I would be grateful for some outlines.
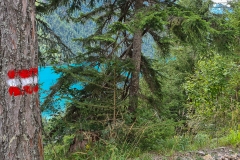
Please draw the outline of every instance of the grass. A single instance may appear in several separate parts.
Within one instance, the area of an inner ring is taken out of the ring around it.
[[[175,155],[178,153],[184,152],[195,151],[205,149],[211,149],[216,148],[222,146],[229,146],[236,147],[240,145],[240,131],[236,130],[230,130],[228,133],[217,138],[212,138],[210,134],[200,132],[196,135],[180,135],[158,140],[157,143],[158,148],[155,148],[155,150],[149,151],[143,149],[139,147],[140,137],[136,136],[132,142],[123,141],[122,143],[113,140],[105,141],[100,141],[85,149],[71,154],[65,154],[68,152],[67,148],[71,142],[72,136],[68,136],[64,137],[63,144],[49,145],[45,147],[45,159],[48,160],[54,159],[55,160],[80,160],[84,159],[89,160],[142,160],[149,160],[156,156],[161,155],[162,157],[166,157],[166,159]],[[198,157],[199,160],[202,157]]]

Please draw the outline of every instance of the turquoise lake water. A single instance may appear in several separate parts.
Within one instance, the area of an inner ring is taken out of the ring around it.
[[[40,93],[40,103],[43,103],[44,99],[47,95],[47,91],[48,92],[50,91],[50,87],[56,83],[58,78],[59,78],[59,74],[54,73],[53,67],[49,66],[45,66],[47,67],[41,67],[37,68],[39,69],[39,77]],[[44,117],[48,117],[50,114],[50,112],[43,112],[42,115]]]
[[[49,94],[51,86],[53,86],[57,81],[60,76],[60,75],[55,73],[53,67],[51,66],[47,66],[45,67],[40,67],[38,68],[39,72],[39,76],[40,94],[40,103],[41,105],[44,101],[45,97]],[[68,101],[63,99],[54,104],[57,105],[53,107],[57,108],[55,107],[59,108],[60,107],[63,111],[64,109],[65,103]],[[44,111],[42,114],[43,117],[46,118],[50,117],[51,116],[51,112],[49,111]],[[82,87],[80,83],[79,84],[75,84],[71,86],[71,87],[79,89],[82,89]]]

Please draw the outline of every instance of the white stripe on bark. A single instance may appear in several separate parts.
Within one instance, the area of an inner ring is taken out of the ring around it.
[[[8,81],[7,79],[7,84],[10,86],[15,86],[15,87],[20,85],[21,83],[19,79],[9,79]]]
[[[19,79],[11,79],[7,80],[7,84],[10,86],[15,86],[15,87],[20,85],[25,86],[31,84],[37,84],[38,82],[38,77],[36,76],[32,77]]]

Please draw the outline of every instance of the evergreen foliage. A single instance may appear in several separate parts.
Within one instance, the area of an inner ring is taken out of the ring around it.
[[[45,3],[39,3],[38,12],[52,14],[61,13],[62,20],[58,27],[53,27],[61,38],[66,34],[63,25],[70,30],[65,38],[65,48],[71,48],[72,56],[67,58],[68,65],[56,67],[55,71],[61,75],[56,84],[51,88],[51,92],[43,104],[44,109],[54,109],[56,98],[66,100],[65,110],[53,116],[47,123],[46,135],[48,135],[48,139],[56,138],[55,144],[58,151],[57,155],[65,156],[71,159],[95,157],[99,154],[108,159],[113,159],[116,155],[123,158],[128,158],[137,154],[142,150],[158,150],[162,148],[181,151],[189,149],[193,140],[200,142],[193,147],[201,147],[209,144],[208,140],[215,136],[208,136],[208,133],[220,133],[229,126],[225,121],[230,121],[231,127],[236,129],[239,122],[237,116],[239,108],[239,75],[238,40],[238,16],[236,12],[219,15],[210,12],[209,8],[214,4],[210,1],[186,0],[175,1],[167,0],[155,0],[146,2],[137,12],[135,6],[136,1],[120,0],[86,0],[82,1],[50,0]],[[133,41],[137,31],[142,31],[142,43],[152,41],[150,48],[154,48],[154,55],[147,49],[142,48],[139,75],[140,82],[138,106],[133,114],[129,109],[129,95],[133,74],[136,69],[133,57],[134,51]],[[54,152],[48,151],[46,156],[50,159],[58,156],[51,154]],[[45,20],[57,23],[57,19],[51,17]],[[52,37],[44,30],[39,30],[48,38]],[[203,131],[192,137],[186,134],[195,134],[199,131]],[[47,146],[50,151],[51,143],[48,140]],[[105,157],[104,152],[109,152]],[[52,53],[58,53],[54,49]],[[132,150],[131,154],[126,150]],[[237,8],[237,4],[232,5]],[[93,136],[98,138],[93,140]]]

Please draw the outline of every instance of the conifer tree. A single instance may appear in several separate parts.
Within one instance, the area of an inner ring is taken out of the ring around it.
[[[135,111],[138,105],[138,101],[139,83],[139,79],[141,59],[142,43],[142,29],[138,29],[134,32],[132,45],[133,51],[132,56],[132,60],[134,63],[134,71],[133,69],[131,80],[129,94],[129,109],[131,113],[135,113],[137,111]],[[135,8],[136,12],[139,12],[143,7],[143,0],[136,0],[135,3]]]
[[[0,143],[1,141],[0,150],[0,160],[14,160],[18,159],[27,160],[31,160],[35,159],[39,160],[43,160],[43,153],[41,115],[38,94],[38,57],[37,31],[35,21],[35,0],[23,0],[19,1],[9,0],[0,1],[0,74],[1,81],[0,86]]]
[[[158,1],[157,0],[151,1],[131,1],[127,0],[103,1],[91,0],[81,1],[51,0],[46,6],[39,6],[39,11],[46,12],[52,11],[61,6],[64,12],[63,16],[69,21],[80,23],[93,22],[95,31],[87,37],[76,38],[74,41],[80,44],[79,47],[83,47],[84,51],[72,59],[72,62],[78,65],[56,69],[63,74],[56,85],[52,87],[52,91],[44,104],[52,107],[52,97],[57,94],[71,100],[68,105],[66,118],[75,119],[67,115],[76,115],[82,123],[84,120],[97,120],[99,123],[109,117],[110,121],[116,116],[113,114],[126,112],[126,107],[134,118],[138,104],[138,95],[150,101],[149,103],[158,104],[153,106],[155,109],[161,107],[160,102],[161,96],[161,86],[157,77],[158,72],[152,68],[151,61],[142,50],[141,44],[144,37],[151,36],[159,48],[162,54],[168,54],[171,42],[181,39],[182,42],[200,46],[207,44],[207,40],[209,25],[200,15],[186,8],[181,6],[170,0]],[[147,83],[152,92],[156,94],[158,98],[153,100],[143,95],[139,95],[139,85],[140,73]],[[83,7],[89,8],[89,12],[81,12],[77,15],[78,11]],[[73,84],[80,84],[82,88],[73,87]],[[126,106],[125,99],[129,101],[127,108]]]

